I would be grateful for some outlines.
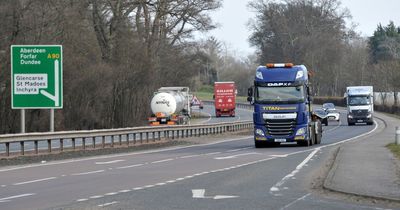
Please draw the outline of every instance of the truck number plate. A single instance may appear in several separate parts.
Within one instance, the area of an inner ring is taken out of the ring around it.
[[[357,122],[363,122],[363,120],[357,120]]]
[[[278,142],[286,142],[286,139],[276,139],[273,141]]]

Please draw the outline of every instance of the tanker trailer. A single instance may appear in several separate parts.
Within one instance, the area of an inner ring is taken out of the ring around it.
[[[162,87],[154,93],[151,102],[151,107],[152,115],[148,119],[150,125],[159,125],[164,124],[168,125],[187,124],[189,120],[190,116],[190,96],[188,87]]]

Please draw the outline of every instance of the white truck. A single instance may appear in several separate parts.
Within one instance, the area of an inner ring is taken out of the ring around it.
[[[356,124],[354,123],[365,123],[368,125],[373,125],[374,122],[373,117],[374,108],[373,99],[373,86],[351,86],[346,88],[346,92],[344,95],[346,101],[347,107],[347,119],[349,127]]]
[[[189,87],[161,87],[154,94],[151,101],[151,106],[152,116],[148,118],[150,125],[159,125],[164,124],[169,125],[184,124],[188,124],[189,120],[191,116],[191,111],[190,104],[192,96],[189,92]]]

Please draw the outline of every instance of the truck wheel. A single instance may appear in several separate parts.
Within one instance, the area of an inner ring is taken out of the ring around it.
[[[352,123],[348,122],[348,126],[352,126],[356,124],[354,123]]]
[[[255,148],[261,148],[265,145],[263,143],[265,142],[255,141],[254,140],[255,146]]]
[[[375,123],[373,122],[367,122],[367,125],[373,125]]]
[[[297,145],[307,147],[311,145],[309,145],[310,141],[308,140],[305,140],[301,141],[297,141]]]

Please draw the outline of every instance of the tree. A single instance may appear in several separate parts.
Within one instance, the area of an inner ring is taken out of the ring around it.
[[[249,5],[257,12],[256,22],[252,24],[253,33],[250,38],[250,42],[253,46],[257,47],[260,53],[260,63],[275,62],[292,62],[298,64],[304,64],[309,68],[316,72],[316,78],[314,78],[314,90],[321,94],[334,93],[338,93],[337,85],[330,87],[325,85],[325,75],[332,75],[336,78],[339,77],[337,69],[334,64],[339,62],[345,48],[344,44],[349,34],[345,26],[345,19],[349,17],[348,11],[340,9],[340,2],[336,0],[288,0],[284,2],[256,0]]]

